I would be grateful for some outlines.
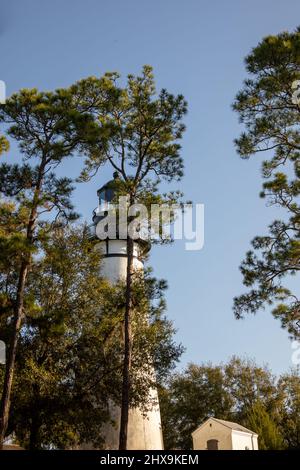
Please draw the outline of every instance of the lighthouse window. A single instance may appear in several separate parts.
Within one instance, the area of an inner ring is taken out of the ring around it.
[[[104,202],[105,202],[106,198],[105,200],[105,190],[103,190],[99,195],[99,202],[100,204]]]
[[[106,188],[106,200],[107,202],[111,202],[114,196],[114,193],[112,189],[108,188],[107,190]]]

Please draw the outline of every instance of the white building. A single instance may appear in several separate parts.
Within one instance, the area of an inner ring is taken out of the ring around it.
[[[258,435],[252,431],[236,423],[214,418],[209,418],[192,433],[193,445],[193,450],[258,450]]]

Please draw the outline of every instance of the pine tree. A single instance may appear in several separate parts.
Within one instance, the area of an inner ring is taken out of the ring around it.
[[[260,450],[281,450],[283,447],[283,439],[280,433],[278,426],[272,418],[267,412],[264,406],[261,402],[257,401],[251,408],[248,412],[246,422],[247,427],[258,434],[258,444]]]
[[[1,242],[11,250],[15,249],[12,244],[16,241],[15,251],[18,251],[18,259],[19,263],[16,267],[18,274],[17,286],[11,299],[13,314],[11,333],[8,344],[8,353],[4,383],[1,402],[0,425],[0,447],[2,447],[8,422],[10,401],[18,339],[24,314],[26,299],[25,293],[28,276],[32,262],[40,241],[45,235],[43,228],[42,214],[58,219],[67,221],[75,219],[70,198],[72,190],[71,180],[67,178],[58,178],[55,174],[54,170],[65,158],[70,156],[80,145],[80,137],[83,133],[88,137],[90,128],[85,113],[69,112],[71,94],[64,89],[53,93],[41,93],[34,89],[24,90],[11,96],[4,105],[0,105],[0,122],[5,124],[8,137],[12,138],[18,142],[20,150],[23,154],[25,162],[21,165],[2,164],[0,168],[0,193],[11,201],[16,207],[12,209],[17,217],[22,216],[22,223],[19,227],[17,239],[10,235],[6,238],[5,233]]]
[[[97,138],[89,140],[86,146],[89,156],[86,161],[86,165],[81,177],[85,180],[94,175],[103,164],[108,162],[119,176],[120,184],[117,196],[124,195],[128,196],[128,204],[143,203],[149,206],[153,203],[177,201],[181,193],[172,193],[165,197],[159,193],[158,186],[162,179],[167,181],[180,180],[183,174],[183,162],[180,156],[180,141],[184,128],[182,119],[186,111],[187,105],[182,95],[174,96],[163,89],[157,96],[151,67],[145,65],[141,76],[128,75],[127,85],[123,88],[118,86],[119,74],[109,73],[100,79],[92,78],[82,80],[73,86],[72,91],[76,97],[80,97],[79,108],[83,107],[88,110],[94,121],[101,128],[107,129],[107,140],[105,146],[99,144]],[[124,316],[124,357],[121,414],[120,436],[119,445],[120,450],[126,449],[127,443],[128,416],[131,398],[131,384],[132,340],[131,335],[133,260],[133,239],[128,235],[127,244],[126,305]],[[103,100],[107,103],[107,107],[103,107]],[[110,99],[103,98],[109,95]],[[129,223],[133,220],[128,218]]]
[[[41,448],[74,448],[88,443],[100,449],[103,444],[103,425],[111,420],[108,403],[114,402],[120,405],[120,398],[117,392],[121,385],[123,356],[120,339],[123,329],[123,316],[125,304],[125,285],[121,282],[116,286],[111,286],[97,274],[100,270],[101,258],[99,251],[94,249],[94,242],[89,238],[86,226],[52,228],[50,235],[42,242],[42,249],[28,276],[26,291],[25,317],[22,326],[17,356],[8,434],[13,434],[23,447],[33,450]],[[144,410],[150,406],[148,389],[153,383],[153,378],[149,372],[141,381],[140,369],[148,371],[150,362],[156,367],[158,382],[162,381],[178,359],[182,349],[173,342],[173,327],[164,317],[164,282],[160,282],[147,275],[143,282],[135,278],[133,289],[134,312],[139,307],[138,316],[133,316],[132,333],[136,339],[132,353],[132,401]],[[1,332],[9,338],[9,309],[0,318]],[[2,270],[3,287],[10,291],[14,289],[16,278],[7,276]]]
[[[298,85],[300,77],[300,28],[291,33],[286,32],[264,38],[246,58],[246,67],[250,77],[245,80],[243,89],[239,92],[233,105],[245,127],[245,131],[236,141],[237,150],[243,159],[256,154],[263,154],[267,156],[262,166],[262,175],[265,180],[261,196],[267,199],[268,203],[282,207],[286,213],[282,220],[275,220],[269,227],[269,233],[264,236],[256,236],[252,242],[252,250],[248,252],[241,266],[244,284],[249,288],[248,292],[236,298],[234,302],[234,311],[237,318],[241,318],[245,312],[254,313],[270,304],[274,304],[273,315],[281,321],[282,327],[287,328],[291,336],[296,337],[300,336],[299,319],[299,300],[297,292],[293,292],[285,283],[290,277],[298,274],[300,268],[299,257],[300,244],[299,237],[299,221],[300,209],[299,205],[300,185],[299,159],[300,141],[300,106]]]
[[[295,369],[288,373],[283,374],[279,379],[278,384],[278,393],[280,397],[280,406],[278,414],[279,427],[285,443],[285,447],[289,449],[300,449],[300,379],[299,370]]]

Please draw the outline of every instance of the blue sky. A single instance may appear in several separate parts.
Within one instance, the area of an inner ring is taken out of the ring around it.
[[[261,0],[244,1],[236,0],[110,0],[54,0],[50,1],[26,0],[1,0],[0,33],[1,55],[0,78],[6,82],[8,94],[25,87],[51,89],[67,86],[79,79],[91,75],[100,75],[107,71],[118,71],[124,76],[129,73],[138,73],[144,64],[153,65],[158,88],[165,87],[171,92],[184,94],[189,104],[182,154],[185,161],[185,176],[180,185],[187,199],[205,204],[205,247],[199,252],[185,252],[183,242],[176,242],[172,247],[154,247],[150,261],[157,276],[168,279],[168,315],[174,322],[178,330],[177,337],[187,348],[179,367],[189,362],[211,361],[215,363],[227,360],[233,354],[252,356],[261,364],[268,362],[274,372],[279,373],[290,368],[292,351],[288,335],[272,317],[268,309],[241,321],[234,320],[232,309],[232,298],[243,291],[242,278],[238,267],[254,235],[265,233],[267,226],[276,215],[276,209],[267,208],[258,196],[261,184],[260,173],[260,155],[249,161],[241,161],[234,150],[233,140],[241,130],[237,117],[231,110],[231,104],[245,77],[243,58],[266,35],[296,29],[300,11],[299,1]],[[106,168],[90,183],[77,186],[74,196],[74,203],[84,219],[90,220],[92,210],[96,205],[96,189],[111,177],[111,170]],[[76,177],[80,169],[80,159],[75,162],[68,161],[64,168],[65,174]],[[18,157],[14,151],[7,159],[14,160]]]

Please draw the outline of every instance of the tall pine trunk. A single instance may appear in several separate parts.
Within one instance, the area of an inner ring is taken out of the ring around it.
[[[126,285],[125,311],[124,324],[124,354],[122,386],[121,416],[120,421],[119,450],[127,450],[128,426],[129,409],[130,399],[130,381],[131,351],[132,347],[131,340],[131,315],[132,293],[133,250],[134,246],[134,242],[128,233],[127,242],[127,262]],[[130,206],[133,202],[131,196],[130,201]]]
[[[10,399],[13,379],[17,347],[19,331],[20,331],[22,321],[24,298],[24,293],[28,271],[28,263],[23,262],[20,271],[17,291],[16,308],[14,318],[12,335],[9,346],[8,352],[8,356],[6,364],[5,375],[1,402],[0,433],[0,449],[3,450],[3,444],[8,423],[10,404]]]
[[[10,409],[11,396],[14,374],[15,365],[18,342],[19,334],[22,324],[24,305],[24,298],[27,278],[31,263],[31,252],[25,254],[24,259],[21,264],[19,275],[14,312],[14,319],[12,329],[11,338],[9,343],[8,354],[5,370],[5,374],[1,401],[0,414],[0,450],[2,450],[8,424]],[[45,161],[42,161],[40,165],[37,181],[32,201],[32,205],[30,215],[28,220],[26,238],[28,244],[27,248],[31,248],[33,244],[33,237],[35,225],[37,217],[37,209],[43,180],[45,165]]]

